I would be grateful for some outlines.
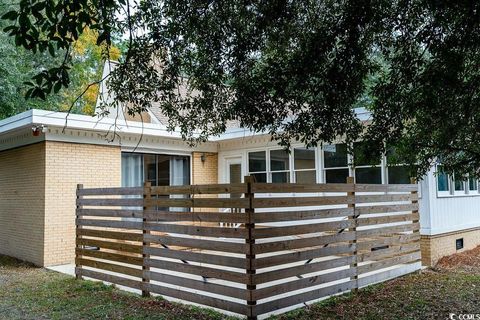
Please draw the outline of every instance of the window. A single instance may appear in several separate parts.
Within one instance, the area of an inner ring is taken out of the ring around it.
[[[382,178],[381,159],[373,160],[375,161],[368,160],[366,155],[363,149],[363,143],[354,143],[355,171],[355,183],[378,184],[382,184]]]
[[[287,151],[283,149],[277,150],[270,150],[270,181],[273,183],[286,183],[290,182],[290,174],[289,155]]]
[[[386,166],[387,174],[387,184],[409,184],[411,178],[409,170],[407,166],[400,164],[394,164],[398,162],[397,155],[394,147],[387,149],[386,155],[386,159],[387,167]]]
[[[468,188],[470,194],[471,193],[477,192],[478,188],[478,182],[475,177],[470,177],[468,180],[469,190]]]
[[[316,183],[316,166],[315,151],[314,149],[298,148],[294,148],[293,157],[294,155],[294,178],[296,183]]]
[[[257,152],[252,152],[248,153],[248,159],[249,169],[250,175],[254,177],[256,182],[267,182],[267,178],[266,157],[266,152],[264,151],[259,151]]]
[[[460,191],[462,193],[464,193],[465,189],[465,180],[460,177],[457,178],[454,174],[454,190],[455,192]]]
[[[448,174],[444,172],[442,166],[438,165],[437,166],[436,172],[437,180],[437,188],[439,192],[449,192],[450,190],[450,180]]]
[[[325,145],[323,148],[324,161],[324,165],[325,183],[346,183],[346,180],[349,175],[348,159],[347,148],[347,144],[336,144],[334,145]]]

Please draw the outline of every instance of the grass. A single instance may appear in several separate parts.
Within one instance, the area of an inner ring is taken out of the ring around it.
[[[181,319],[234,319],[208,309],[188,306],[169,302],[160,298],[143,298],[97,282],[87,281],[77,281],[71,277],[29,265],[0,255],[0,319]],[[313,305],[269,319],[271,320],[356,319],[447,319],[450,313],[480,314],[480,266],[474,265],[463,266],[459,264],[452,267],[427,270],[363,289],[356,294],[352,293],[334,297]]]

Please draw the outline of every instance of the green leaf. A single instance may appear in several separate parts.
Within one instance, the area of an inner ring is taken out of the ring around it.
[[[1,18],[5,20],[12,20],[12,21],[17,19],[18,15],[17,11],[10,11],[6,13],[1,17]]]

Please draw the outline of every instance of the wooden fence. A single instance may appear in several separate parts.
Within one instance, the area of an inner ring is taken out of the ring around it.
[[[80,184],[77,191],[76,248],[76,277],[88,277],[140,290],[145,296],[154,293],[228,311],[254,319],[258,316],[357,288],[417,270],[421,265],[417,185],[377,185],[353,184],[350,179],[344,184],[276,184],[254,183],[250,177],[245,177],[245,183],[235,184],[152,187],[147,184],[142,188],[106,188],[84,189]],[[243,193],[241,198],[228,196]]]

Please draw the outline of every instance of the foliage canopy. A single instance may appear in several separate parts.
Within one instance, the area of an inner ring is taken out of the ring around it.
[[[179,127],[186,139],[194,139],[194,132],[200,132],[200,140],[224,131],[229,120],[237,120],[245,128],[269,133],[286,146],[295,138],[309,146],[332,141],[340,135],[349,143],[363,138],[369,155],[374,157],[388,148],[395,148],[398,162],[410,164],[420,176],[439,158],[447,171],[480,176],[480,146],[478,142],[480,109],[480,3],[474,1],[398,0],[248,1],[100,0],[21,0],[19,8],[5,14],[3,18],[11,22],[5,29],[15,40],[16,45],[33,52],[64,52],[65,58],[55,66],[47,68],[34,77],[28,96],[44,98],[50,93],[68,85],[72,46],[86,30],[96,31],[96,45],[109,48],[115,35],[125,35],[128,43],[125,56],[110,77],[109,86],[116,96],[116,103],[128,104],[130,113],[140,112],[157,101],[168,118],[170,128]],[[355,107],[365,107],[372,112],[371,120],[365,128],[355,115]]]

